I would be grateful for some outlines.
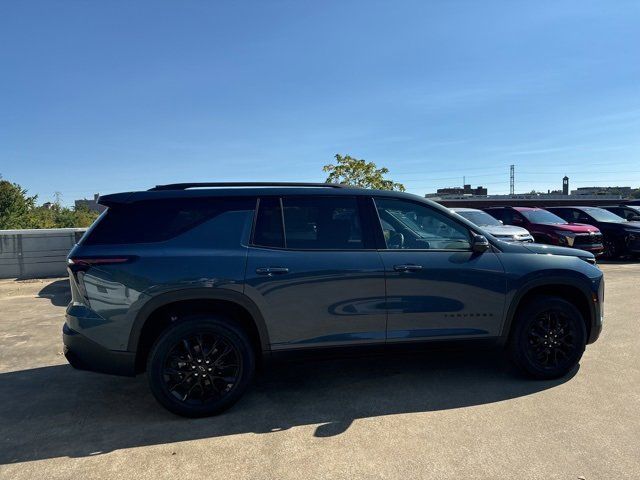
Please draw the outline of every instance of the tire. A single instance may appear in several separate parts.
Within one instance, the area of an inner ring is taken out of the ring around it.
[[[147,360],[147,374],[150,390],[158,402],[167,409],[175,414],[187,417],[203,417],[217,414],[233,405],[247,389],[253,377],[255,369],[255,355],[250,341],[245,333],[229,319],[212,315],[192,315],[163,332],[152,347]]]
[[[615,240],[604,240],[604,257],[608,259],[616,259],[620,257],[620,248]]]
[[[587,337],[586,324],[579,310],[571,303],[561,298],[552,296],[537,296],[526,303],[518,312],[509,340],[508,350],[513,363],[529,376],[539,379],[552,379],[562,377],[572,371],[580,360],[585,349]]]

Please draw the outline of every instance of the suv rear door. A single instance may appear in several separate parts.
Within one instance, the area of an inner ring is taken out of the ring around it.
[[[363,198],[342,195],[328,196],[302,196],[262,197],[259,202],[246,270],[245,292],[259,307],[267,325],[272,349],[281,349],[378,342],[384,343],[386,324],[384,268],[370,233],[371,227],[361,213]]]
[[[422,340],[435,337],[452,337],[498,336],[502,325],[505,297],[506,281],[503,268],[496,254],[489,250],[483,253],[471,252],[471,232],[466,226],[442,212],[426,204],[409,200],[386,197],[374,198],[378,219],[379,242],[383,244],[380,252],[385,268],[388,308],[387,343],[411,340]]]

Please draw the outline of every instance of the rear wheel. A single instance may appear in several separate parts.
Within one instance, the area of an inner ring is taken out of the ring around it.
[[[219,317],[203,316],[191,316],[162,333],[154,345],[148,357],[147,372],[150,389],[159,403],[172,412],[182,416],[195,417],[214,415],[231,406],[246,390],[253,376],[255,365],[255,356],[249,340],[244,332],[227,319]]]
[[[585,322],[579,310],[572,304],[561,298],[550,296],[539,296],[531,300],[519,311],[509,343],[509,352],[514,363],[526,373],[536,378],[547,379],[562,377],[575,368],[583,354],[585,348],[587,336]]]

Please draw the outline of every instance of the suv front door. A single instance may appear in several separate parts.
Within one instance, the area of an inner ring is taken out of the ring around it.
[[[261,311],[268,329],[272,350],[365,343],[384,343],[386,323],[384,270],[380,256],[370,235],[371,229],[361,215],[362,199],[348,196],[315,196],[264,197],[260,199],[251,245],[248,252],[245,292],[257,305]]]
[[[506,288],[506,282],[504,270],[496,254],[489,250],[483,253],[475,253],[471,251],[472,232],[463,224],[432,207],[418,202],[388,197],[379,197],[374,199],[380,223],[379,242],[384,245],[380,252],[384,264],[386,280],[388,316],[387,325],[387,342],[422,340],[438,337],[448,338],[491,336],[498,336],[502,325]]]

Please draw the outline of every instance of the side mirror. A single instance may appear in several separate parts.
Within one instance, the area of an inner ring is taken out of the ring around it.
[[[502,220],[498,220],[501,225],[504,225],[504,222]]]
[[[473,253],[482,253],[486,251],[490,248],[490,244],[488,240],[485,236],[481,235],[475,235],[472,239],[471,246]]]

